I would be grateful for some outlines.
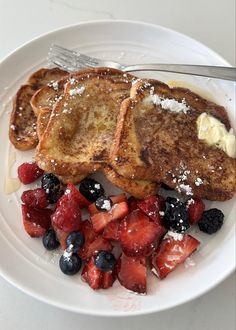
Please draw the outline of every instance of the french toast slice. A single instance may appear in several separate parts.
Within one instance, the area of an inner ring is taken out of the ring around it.
[[[28,150],[33,148],[37,145],[38,141],[36,130],[36,119],[37,119],[30,103],[30,101],[35,92],[44,85],[48,83],[52,83],[63,76],[68,73],[58,68],[54,68],[52,69],[41,69],[36,72],[30,76],[26,85],[21,86],[17,92],[13,100],[13,107],[10,118],[9,131],[9,138],[12,143],[16,149],[23,150]]]
[[[104,172],[104,173],[112,183],[130,193],[138,198],[142,198],[157,193],[158,187],[157,183],[141,180],[134,180],[123,178],[107,165],[109,157],[109,150],[114,134],[121,101],[129,95],[132,80],[135,78],[120,71],[106,68],[100,68],[98,69],[87,69],[74,75],[67,80],[68,84],[63,95],[57,101],[50,116],[52,103],[50,104],[44,103],[39,114],[37,127],[40,140],[36,153],[36,160],[40,166],[47,171],[53,172],[63,177],[64,182],[69,181],[84,173],[88,174],[99,170]],[[46,100],[43,95],[53,95],[53,90],[51,93],[46,86],[39,92],[41,100]],[[37,108],[42,104],[38,101]],[[49,123],[47,123],[49,117]]]
[[[223,201],[232,198],[236,189],[236,160],[230,157],[222,150],[214,146],[210,146],[199,139],[196,122],[199,115],[205,112],[219,119],[229,130],[230,124],[226,110],[222,107],[204,99],[198,95],[185,88],[170,88],[164,83],[154,80],[138,81],[131,89],[130,98],[123,101],[119,117],[114,141],[110,155],[111,165],[123,177],[147,180],[157,180],[186,195],[213,200]],[[189,111],[173,111],[176,104]]]
[[[103,69],[100,73],[94,72],[80,74],[75,81],[68,83],[64,93],[56,103],[51,114],[49,122],[36,150],[36,159],[40,167],[48,171],[56,172],[59,175],[75,175],[82,172],[90,173],[102,169],[107,162],[111,142],[113,137],[120,105],[123,100],[129,95],[131,84],[132,76],[127,76],[123,77],[123,72],[111,69]]]
[[[30,100],[33,95],[35,91],[31,85],[23,85],[17,92],[13,100],[13,106],[10,118],[9,129],[9,138],[11,142],[15,147],[16,149],[23,150],[28,150],[33,148],[37,145],[38,141],[36,130],[36,117],[30,104]]]

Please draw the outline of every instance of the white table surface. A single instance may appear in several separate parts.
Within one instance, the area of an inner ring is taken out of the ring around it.
[[[232,64],[235,65],[235,0],[200,0],[196,1],[186,0],[147,0],[143,1],[133,0],[42,0],[38,1],[30,0],[0,0],[0,60],[10,52],[23,43],[45,32],[67,25],[83,21],[97,19],[128,19],[144,21],[165,26],[184,33],[202,42],[216,51]],[[38,301],[26,295],[8,283],[0,277],[0,330],[22,329],[27,330],[55,329],[60,330],[64,329],[103,330],[109,329],[116,330],[166,329],[185,330],[231,330],[235,329],[235,275],[234,273],[218,286],[203,296],[189,303],[167,311],[140,317],[124,318],[116,319],[84,316],[61,310]]]

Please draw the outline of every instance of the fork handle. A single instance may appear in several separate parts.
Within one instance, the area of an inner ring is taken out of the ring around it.
[[[208,77],[217,78],[227,80],[236,81],[236,67],[209,66],[203,65],[193,65],[171,64],[138,64],[136,65],[131,65],[125,67],[124,71],[128,72],[139,71],[158,71],[178,73],[192,75]]]

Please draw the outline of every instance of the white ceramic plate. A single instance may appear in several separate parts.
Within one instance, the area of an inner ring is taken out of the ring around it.
[[[86,314],[116,316],[141,314],[163,310],[188,301],[202,294],[223,280],[235,268],[235,248],[234,233],[235,199],[224,203],[207,203],[208,207],[216,206],[223,210],[226,220],[222,230],[214,236],[208,236],[195,230],[193,234],[202,242],[200,249],[193,257],[195,267],[186,268],[182,265],[162,282],[152,275],[149,280],[147,296],[139,296],[129,292],[116,282],[111,289],[95,292],[80,280],[80,276],[68,277],[62,274],[58,266],[58,253],[45,252],[40,239],[32,239],[23,231],[20,209],[20,197],[23,187],[15,193],[7,196],[4,192],[4,180],[8,170],[7,163],[9,155],[15,152],[8,139],[8,124],[12,97],[20,86],[32,72],[46,64],[47,52],[52,42],[95,56],[129,64],[134,63],[157,62],[228,65],[221,57],[200,43],[186,36],[159,26],[127,21],[99,21],[80,24],[55,31],[40,37],[19,48],[5,59],[0,65],[0,149],[1,161],[0,194],[0,269],[2,276],[23,291],[43,301],[62,308]],[[232,121],[235,114],[233,107],[235,103],[234,86],[232,82],[162,73],[146,73],[142,76],[153,77],[165,81],[173,79],[183,80],[199,91],[204,90],[206,96],[214,100],[227,108]],[[16,162],[11,171],[12,177],[16,176],[16,169],[19,164],[32,158],[33,152],[16,152]],[[108,185],[107,190],[113,189]]]

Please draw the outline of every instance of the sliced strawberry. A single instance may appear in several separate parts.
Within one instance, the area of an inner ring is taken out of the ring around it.
[[[56,227],[68,233],[75,231],[80,229],[81,217],[81,213],[79,208],[72,205],[66,204],[68,205],[63,205],[57,208],[53,214],[52,217],[52,221],[53,227]]]
[[[160,212],[162,208],[162,200],[159,196],[155,195],[156,196],[151,196],[147,198],[144,200],[138,201],[137,204],[138,208],[142,210],[146,215],[156,223],[159,224],[161,224]]]
[[[129,196],[128,203],[129,207],[129,211],[131,212],[137,209],[138,209],[137,203],[141,200],[134,198],[136,197],[131,196],[130,198]]]
[[[108,223],[104,230],[102,235],[104,239],[118,241],[119,239],[119,231],[120,221],[118,220],[114,221],[112,221]]]
[[[82,274],[82,276],[81,274],[83,280],[88,283],[91,288],[95,290],[101,288],[102,280],[102,276],[103,274],[101,270],[97,268],[94,262],[94,257],[92,257],[87,264],[86,263],[83,269]]]
[[[114,282],[116,279],[116,273],[113,271],[109,271],[111,272],[105,272],[103,273],[102,286],[103,289],[107,289],[112,286]]]
[[[205,209],[205,205],[203,201],[201,199],[197,198],[193,198],[186,202],[189,218],[189,220],[191,224],[196,224],[202,217],[203,213]]]
[[[122,193],[122,194],[111,196],[110,197],[113,203],[113,204],[117,204],[123,202],[127,202],[127,197],[125,193]]]
[[[166,229],[164,227],[153,222],[140,210],[136,210],[131,213],[124,219],[121,221],[119,230],[120,232],[120,239],[121,247],[124,253],[128,256],[137,257],[146,256],[150,255],[157,246],[162,236],[166,233]]]
[[[106,226],[109,222],[124,218],[128,213],[129,211],[127,202],[122,202],[118,204],[114,204],[110,211],[106,212],[101,212],[94,214],[91,218],[91,219],[94,229],[97,233],[101,233]]]
[[[56,227],[53,227],[56,233],[56,236],[59,242],[62,249],[65,250],[67,247],[66,240],[69,234],[66,232]]]
[[[51,224],[51,217],[52,211],[49,209],[45,209],[41,210],[33,208],[30,207],[26,205],[22,205],[23,224],[26,231],[31,237],[39,237],[44,235],[44,234],[49,228]]]
[[[147,275],[145,258],[137,258],[129,257],[124,254],[123,253],[119,260],[118,267],[118,279],[121,285],[128,289],[129,290],[139,293],[146,294],[147,289],[146,286]]]
[[[42,209],[47,207],[49,203],[44,189],[40,188],[36,188],[38,189],[31,190],[27,190],[22,193],[21,199],[23,203],[31,207]]]
[[[18,176],[20,181],[24,184],[28,184],[33,182],[43,175],[44,171],[40,169],[36,163],[34,162],[26,163],[28,162],[21,164],[18,168]]]
[[[88,262],[84,267],[82,273],[82,279],[89,284],[90,287],[95,290],[103,288],[104,289],[106,289],[112,286],[116,278],[116,268],[112,271],[106,272],[101,271],[100,269],[96,267],[94,257],[91,257],[91,258]]]
[[[83,246],[81,250],[79,250],[79,256],[84,260],[85,260],[88,254],[88,250],[91,243],[97,238],[97,234],[95,232],[91,223],[87,220],[83,221],[82,222],[80,231],[83,233],[85,240],[84,246]]]
[[[163,239],[157,251],[152,258],[152,264],[156,271],[160,279],[164,278],[180,264],[184,262],[198,247],[200,243],[197,239],[189,235],[185,234],[182,240],[176,240],[172,237],[168,237]]]
[[[66,201],[67,199],[72,200],[81,208],[87,207],[90,203],[91,202],[87,201],[79,191],[74,184],[70,183],[68,183],[64,194],[62,199],[61,197],[57,203],[57,206]]]
[[[59,200],[57,203],[57,206],[55,211],[52,216],[52,222],[54,229],[55,227],[64,231],[67,233],[69,233],[73,231],[79,230],[81,225],[81,213],[78,201],[78,191],[73,184],[68,184],[67,188],[64,194]]]
[[[99,236],[93,241],[89,244],[87,248],[82,255],[84,260],[90,259],[93,255],[97,254],[97,252],[102,250],[107,251],[112,251],[113,247],[110,242],[104,239],[103,237]]]
[[[111,201],[112,199],[113,204],[117,204],[123,202],[127,202],[127,198],[125,194],[126,193],[122,193],[122,194],[115,196],[110,196]],[[93,214],[100,213],[101,211],[97,209],[95,203],[93,203],[88,206],[88,211],[92,217]]]

